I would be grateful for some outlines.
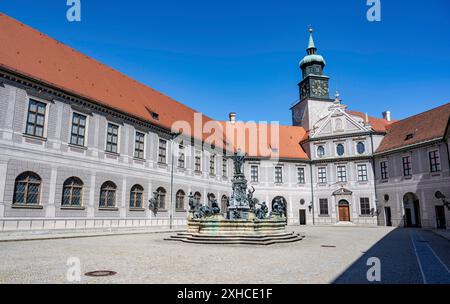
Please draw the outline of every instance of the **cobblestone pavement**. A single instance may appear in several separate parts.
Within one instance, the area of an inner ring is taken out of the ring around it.
[[[170,234],[143,234],[82,238],[0,243],[0,283],[67,283],[66,274],[69,267],[66,264],[69,257],[80,258],[82,273],[95,270],[112,270],[118,273],[110,277],[93,278],[82,275],[80,283],[334,283],[366,283],[367,258],[373,256],[380,257],[381,264],[382,283],[423,283],[423,276],[418,263],[421,258],[429,282],[445,279],[450,265],[450,242],[430,232],[406,229],[346,227],[289,227],[289,229],[306,233],[306,238],[300,242],[289,244],[281,244],[263,247],[228,245],[202,245],[163,241]],[[421,248],[418,256],[413,246],[412,233],[417,233],[416,245],[430,247],[439,259],[435,259],[427,247]],[[437,269],[440,276],[433,279],[432,274]]]

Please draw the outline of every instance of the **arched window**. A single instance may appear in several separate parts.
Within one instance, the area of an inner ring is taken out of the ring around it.
[[[156,190],[157,194],[157,199],[158,209],[164,210],[165,208],[166,194],[166,190],[163,188],[161,187]]]
[[[201,204],[201,194],[199,192],[195,192],[194,195],[194,200],[197,204]]]
[[[183,210],[185,207],[185,192],[182,190],[178,190],[178,192],[176,194],[176,209],[181,210]]]
[[[221,199],[221,209],[222,213],[225,213],[227,210],[227,205],[228,199],[226,195],[223,195]]]
[[[365,151],[365,146],[363,142],[358,142],[357,145],[357,150],[358,154],[363,154]]]
[[[22,205],[39,205],[40,194],[41,182],[41,178],[36,174],[32,172],[24,172],[17,177],[15,181],[14,195],[13,204]]]
[[[66,180],[63,185],[62,200],[62,206],[82,206],[82,199],[83,183],[79,178],[75,177],[71,177]]]
[[[100,199],[99,206],[102,207],[115,207],[116,205],[116,193],[117,189],[116,185],[112,182],[111,181],[107,181],[101,186]]]
[[[340,144],[339,143],[336,147],[337,154],[340,156],[344,155],[345,152],[344,145]]]
[[[144,189],[141,185],[137,184],[131,188],[130,195],[130,208],[142,208],[143,204],[143,197]]]
[[[319,157],[323,157],[325,154],[325,148],[322,146],[318,146],[317,149],[317,156]]]

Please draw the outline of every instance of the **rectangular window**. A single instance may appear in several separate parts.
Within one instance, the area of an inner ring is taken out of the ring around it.
[[[210,175],[215,175],[215,155],[211,155],[210,158]]]
[[[145,134],[140,132],[136,132],[135,135],[135,147],[134,156],[135,158],[144,159],[144,154],[145,138]]]
[[[327,215],[329,214],[328,209],[328,200],[326,199],[319,199],[319,211],[320,215]]]
[[[344,166],[338,166],[337,169],[337,178],[338,182],[345,182],[347,181],[346,172],[346,167]]]
[[[200,151],[195,151],[195,171],[200,172],[201,172],[201,156],[202,152]]]
[[[360,198],[360,201],[361,215],[369,215],[371,214],[369,198]]]
[[[327,179],[326,172],[327,174],[326,167],[319,167],[318,170],[318,182],[322,184],[326,183],[327,181]]]
[[[178,158],[178,167],[181,168],[185,168],[185,149],[183,145],[179,145]]]
[[[28,112],[27,119],[26,134],[39,137],[44,137],[44,129],[46,110],[46,104],[44,103],[33,100],[30,99]]]
[[[387,161],[384,161],[380,162],[381,175],[381,179],[384,180],[388,179],[388,168]]]
[[[365,164],[360,164],[362,165],[357,165],[358,179],[358,181],[366,181],[368,180],[367,165]]]
[[[275,167],[275,183],[279,184],[283,183],[283,180],[282,167]]]
[[[412,175],[411,158],[410,156],[407,156],[402,158],[403,168],[403,176],[408,177]]]
[[[433,173],[433,172],[437,172],[441,171],[441,167],[440,162],[438,151],[436,150],[437,151],[433,151],[429,152],[430,171]]]
[[[167,141],[163,139],[159,139],[158,157],[158,162],[162,164],[166,164],[166,155],[167,145]]]
[[[301,167],[297,167],[298,181],[299,184],[305,184],[305,168]]]
[[[228,170],[227,169],[227,158],[223,157],[222,164],[222,175],[223,177],[227,177]]]
[[[118,153],[118,131],[119,127],[116,125],[109,123],[108,122],[107,134],[107,138],[106,151],[109,152],[114,153]]]
[[[251,182],[255,183],[259,182],[259,167],[255,165],[252,165],[251,168],[250,177],[251,175]]]
[[[70,143],[74,145],[83,146],[85,145],[85,138],[86,120],[86,116],[77,113],[73,113],[73,118],[72,123],[71,134]]]

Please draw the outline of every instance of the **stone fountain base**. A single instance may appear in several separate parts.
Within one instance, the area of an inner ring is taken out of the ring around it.
[[[287,232],[285,228],[287,223],[283,217],[259,220],[250,216],[248,219],[238,220],[231,220],[223,218],[221,215],[215,215],[204,219],[198,219],[188,218],[188,227],[187,232],[179,233],[166,239],[167,240],[201,244],[235,244],[258,245],[269,245],[277,243],[285,243],[294,242],[302,240],[304,236],[297,233]]]

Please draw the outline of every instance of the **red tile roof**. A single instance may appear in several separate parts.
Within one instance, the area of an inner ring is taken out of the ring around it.
[[[376,152],[378,153],[396,149],[402,147],[421,143],[435,139],[444,138],[446,129],[449,122],[450,114],[450,102],[441,106],[394,123],[388,128],[388,132],[382,141]]]
[[[377,118],[370,116],[368,116],[369,120],[369,124],[371,125],[373,130],[377,132],[381,132],[383,133],[387,131],[388,126],[395,122],[395,120],[393,121],[388,121],[385,119],[381,118]],[[366,116],[364,113],[356,111],[348,110],[346,110],[347,113],[358,116],[364,119],[365,121]]]
[[[40,81],[46,84],[90,100],[161,127],[171,129],[174,123],[180,121],[185,121],[189,124],[190,128],[194,127],[194,114],[199,114],[202,121],[202,127],[212,119],[173,99],[71,48],[29,27],[10,17],[0,13],[0,67]],[[299,127],[280,126],[279,139],[279,157],[307,159],[306,154],[298,143],[305,135],[304,129]],[[216,147],[224,147],[223,137],[218,140],[210,140],[211,132],[204,132],[198,134],[186,127],[182,133],[207,142],[214,143]],[[248,156],[263,156],[258,148],[255,153]],[[235,142],[231,141],[227,149],[235,149]],[[159,117],[157,120],[152,117],[151,112],[157,113]],[[258,132],[264,129],[259,127]],[[220,126],[224,122],[218,122]]]

